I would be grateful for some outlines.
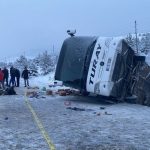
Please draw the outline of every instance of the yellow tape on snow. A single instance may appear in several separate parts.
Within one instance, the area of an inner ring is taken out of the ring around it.
[[[50,139],[48,134],[44,128],[41,121],[39,119],[37,115],[29,102],[29,101],[26,94],[27,94],[27,91],[25,91],[25,101],[30,111],[31,112],[34,119],[42,134],[48,145],[50,150],[55,150],[55,146],[54,145]]]

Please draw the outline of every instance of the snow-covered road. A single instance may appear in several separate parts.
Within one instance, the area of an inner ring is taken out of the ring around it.
[[[118,104],[112,104],[102,103],[99,98],[91,97],[67,96],[68,97],[52,96],[47,97],[39,99],[33,98],[29,98],[30,103],[37,114],[49,136],[53,142],[57,150],[125,150],[130,150],[134,149],[145,150],[150,150],[150,108],[146,106],[141,106],[139,105],[122,103]],[[30,111],[25,103],[23,89],[16,90],[19,95],[13,96],[0,96],[0,150],[49,150],[48,146],[35,122]],[[75,110],[67,109],[65,104],[69,104],[69,107],[73,107],[82,108],[86,111],[79,111]]]

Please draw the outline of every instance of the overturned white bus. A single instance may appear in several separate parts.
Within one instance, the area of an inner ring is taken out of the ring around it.
[[[130,47],[123,39],[119,38],[113,38],[91,37],[86,37],[72,36],[64,41],[60,54],[55,74],[55,79],[58,80],[63,81],[64,85],[79,89],[83,92],[95,93],[95,94],[104,96],[121,97],[126,95],[129,90],[128,88],[130,75],[133,69],[134,57],[134,51]]]

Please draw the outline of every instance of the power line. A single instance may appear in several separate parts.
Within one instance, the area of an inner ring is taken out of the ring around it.
[[[137,23],[135,19],[135,29],[136,41],[136,50],[138,54],[138,43],[137,30]]]

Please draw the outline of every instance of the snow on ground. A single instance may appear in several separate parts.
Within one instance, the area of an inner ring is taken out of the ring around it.
[[[40,99],[32,98],[28,98],[31,104],[44,126],[55,146],[57,150],[113,150],[117,149],[122,150],[150,150],[150,118],[149,116],[150,112],[150,108],[145,106],[130,104],[123,103],[117,104],[109,104],[104,102],[100,99],[95,97],[89,97],[69,96],[65,97],[55,96],[46,96],[46,98]],[[32,117],[31,113],[27,107],[25,103],[23,95],[24,95],[24,88],[15,89],[19,95],[15,96],[0,96],[0,149],[15,150],[49,150],[48,146],[46,142],[43,138],[37,126]],[[71,102],[70,107],[85,108],[85,111],[78,111],[66,109],[65,102],[69,102],[67,101]]]
[[[58,89],[64,88],[63,89],[68,87],[62,86],[62,82],[60,81],[58,81],[54,80],[54,76],[55,74],[56,73],[52,72],[50,74],[43,76],[41,75],[37,77],[33,77],[29,79],[31,80],[28,81],[30,81],[30,85],[33,86],[37,86],[41,89],[43,89],[44,86],[46,89],[50,89],[50,86],[52,86],[51,89],[56,91]],[[56,81],[58,86],[55,86],[54,82]]]
[[[107,103],[102,99],[98,97],[93,97],[71,96],[62,97],[57,95],[51,96],[45,96],[45,98],[28,98],[33,108],[42,122],[44,127],[54,144],[57,150],[150,150],[150,118],[149,116],[150,112],[150,108],[146,106],[132,104],[122,103],[117,104]],[[5,150],[49,150],[48,146],[36,124],[33,119],[32,115],[27,106],[25,102],[24,95],[25,87],[15,88],[18,95],[12,96],[0,96],[0,149]],[[49,82],[49,76],[43,78],[39,77],[35,79],[30,79],[30,84],[41,85],[41,87],[47,85],[47,82]],[[80,111],[68,109],[66,108],[68,107],[74,108],[73,107],[86,109],[84,111]],[[71,104],[66,107],[66,103]]]
[[[146,58],[146,61],[149,66],[150,66],[150,52],[149,52]]]
[[[39,86],[40,88],[44,87],[48,87],[50,83],[54,81],[54,73],[50,73],[50,74],[43,76],[42,75],[37,77],[34,77],[30,78],[30,84],[33,86]]]

